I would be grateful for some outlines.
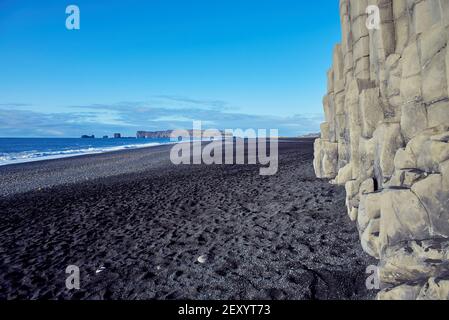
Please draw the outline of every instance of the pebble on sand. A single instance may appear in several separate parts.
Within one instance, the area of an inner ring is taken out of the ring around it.
[[[105,267],[101,266],[103,267],[100,267],[97,271],[96,269],[96,274],[97,274],[105,270]]]
[[[202,255],[198,257],[197,260],[198,262],[202,264],[206,262],[207,261],[207,257],[206,255]]]

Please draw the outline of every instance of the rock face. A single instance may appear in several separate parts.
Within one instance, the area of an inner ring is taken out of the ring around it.
[[[323,100],[326,122],[321,125],[321,138],[316,140],[314,166],[317,177],[330,179],[346,187],[348,214],[357,223],[363,248],[369,254],[379,259],[379,273],[382,291],[378,295],[378,299],[449,299],[449,51],[447,47],[449,35],[449,0],[339,0],[342,30],[342,43],[336,46],[333,53],[333,65],[328,74],[328,91]],[[380,10],[380,28],[368,28],[372,12],[366,8],[374,5]]]

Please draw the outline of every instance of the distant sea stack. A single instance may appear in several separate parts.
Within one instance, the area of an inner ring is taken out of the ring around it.
[[[342,30],[342,43],[336,46],[333,53],[333,65],[328,74],[328,91],[324,98],[325,123],[321,124],[321,138],[315,141],[314,167],[317,177],[332,179],[334,183],[346,186],[348,215],[357,223],[363,249],[378,260],[381,289],[377,299],[449,299],[449,93],[448,89],[449,71],[449,50],[447,46],[449,34],[449,0],[340,0],[340,11]],[[378,29],[367,28],[368,5],[376,5],[380,10],[380,25]]]

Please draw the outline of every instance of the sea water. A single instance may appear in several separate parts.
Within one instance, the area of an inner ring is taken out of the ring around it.
[[[135,138],[107,139],[98,138],[94,139],[89,138],[85,139],[81,138],[0,138],[0,166],[3,165],[27,162],[52,159],[77,156],[81,155],[101,153],[127,149],[132,149],[155,146],[172,143],[170,138],[155,138],[139,139]]]

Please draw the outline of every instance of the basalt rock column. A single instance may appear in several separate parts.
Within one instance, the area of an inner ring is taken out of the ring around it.
[[[382,289],[378,295],[378,299],[449,299],[449,51],[447,47],[449,36],[449,0],[340,0],[342,43],[334,47],[332,68],[328,71],[328,89],[323,101],[326,122],[321,125],[321,139],[316,139],[314,166],[316,175],[346,187],[348,215],[358,226],[362,246],[367,253],[379,259],[379,274]],[[378,6],[380,17],[379,28],[367,28],[367,8],[371,5]]]

